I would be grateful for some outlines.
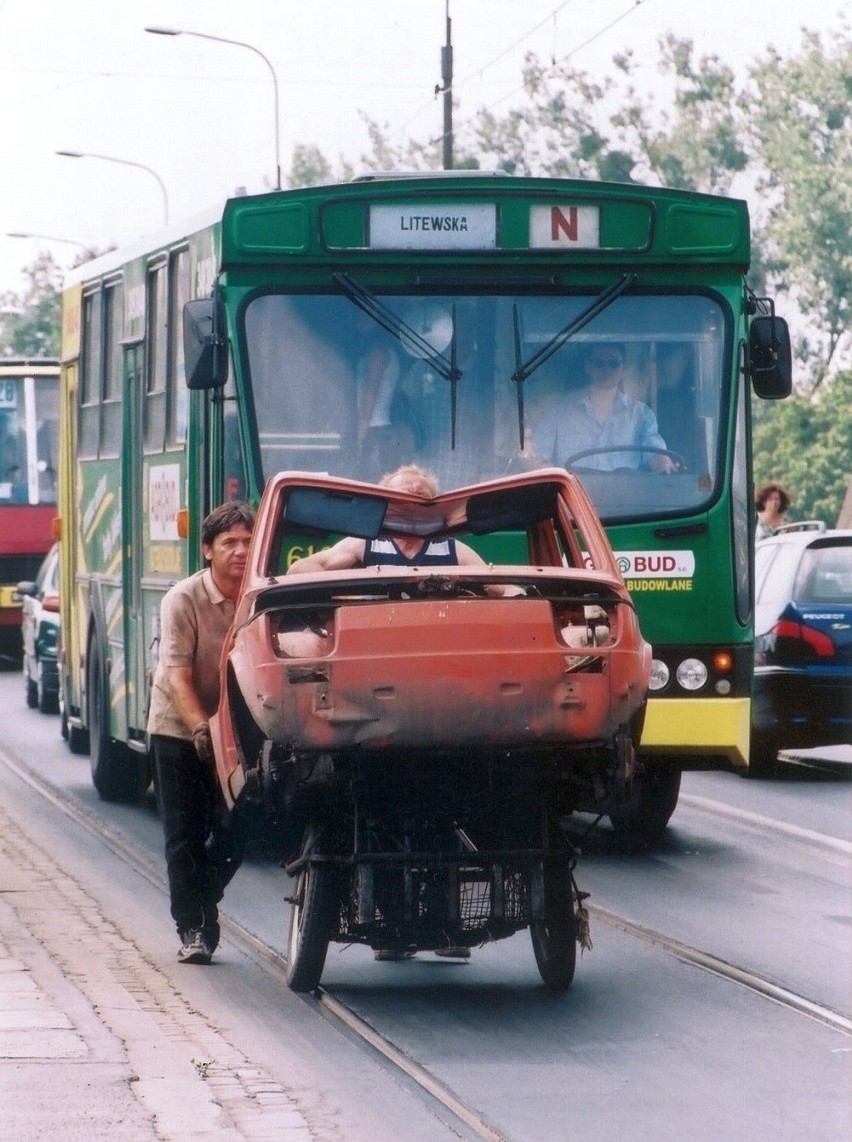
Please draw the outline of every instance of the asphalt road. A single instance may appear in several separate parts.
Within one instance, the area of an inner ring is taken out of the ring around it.
[[[654,852],[626,852],[606,827],[585,839],[577,877],[595,907],[646,929],[643,940],[593,913],[593,949],[582,954],[573,988],[556,998],[540,985],[527,932],[476,951],[468,964],[441,961],[426,953],[404,963],[378,964],[367,949],[331,945],[323,985],[491,1124],[497,1136],[513,1140],[706,1139],[840,1140],[850,1137],[849,1036],[835,1026],[683,959],[659,942],[663,936],[736,966],[785,992],[845,1017],[850,1015],[850,878],[852,782],[798,774],[794,778],[750,782],[729,774],[689,774],[665,844]],[[0,765],[0,797],[18,825],[56,853],[57,866],[78,878],[107,915],[213,1027],[292,1093],[316,1137],[379,1140],[468,1136],[355,1040],[319,1014],[314,1002],[291,994],[253,958],[226,938],[211,970],[180,968],[161,878],[161,838],[154,807],[104,805],[91,787],[87,759],[73,757],[59,737],[58,720],[26,709],[21,679],[0,674],[0,749],[20,771],[35,770],[143,855],[154,871],[148,875],[64,818],[17,774]],[[289,882],[274,864],[255,855],[228,889],[225,912],[262,942],[284,950]]]

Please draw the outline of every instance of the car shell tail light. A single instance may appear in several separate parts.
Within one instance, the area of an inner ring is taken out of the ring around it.
[[[554,606],[554,621],[559,639],[567,646],[574,648],[586,648],[613,645],[617,640],[616,610],[609,611],[598,605],[587,605],[576,603],[561,603]]]
[[[273,641],[277,653],[285,657],[300,658],[310,658],[323,657],[330,653],[334,644],[334,612],[329,609],[306,608],[287,612],[277,622],[272,624]]]

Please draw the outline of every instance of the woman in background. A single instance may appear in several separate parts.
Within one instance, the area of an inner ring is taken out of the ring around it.
[[[758,489],[755,499],[757,518],[755,537],[758,541],[774,535],[776,531],[784,522],[784,515],[790,506],[792,501],[789,495],[783,487],[776,483],[769,483]]]

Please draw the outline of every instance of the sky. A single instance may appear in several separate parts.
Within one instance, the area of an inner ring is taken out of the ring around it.
[[[167,212],[172,224],[210,213],[240,186],[257,193],[276,185],[275,81],[278,87],[278,147],[285,178],[294,144],[315,144],[334,165],[342,156],[357,169],[369,148],[363,115],[381,124],[392,142],[438,137],[441,131],[440,58],[448,0],[87,0],[0,0],[0,292],[23,289],[21,269],[49,249],[61,267],[70,266],[81,245],[99,248],[133,242],[159,229]],[[453,47],[457,127],[485,106],[501,116],[520,104],[523,58],[531,51],[544,61],[563,60],[600,78],[612,70],[612,56],[631,47],[639,66],[637,86],[646,93],[660,90],[657,42],[667,31],[693,40],[698,54],[715,54],[743,75],[748,63],[772,45],[785,57],[800,49],[802,26],[821,33],[843,27],[843,0],[498,0],[449,0]],[[169,27],[242,42],[248,48],[187,35],[165,36],[145,33],[147,26]],[[106,157],[60,158],[58,149]],[[10,231],[35,236],[11,239]]]

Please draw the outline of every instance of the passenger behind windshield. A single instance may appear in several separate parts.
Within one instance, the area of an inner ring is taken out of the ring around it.
[[[656,397],[655,405],[659,430],[664,439],[684,458],[687,468],[695,472],[705,472],[708,464],[704,422],[699,420],[697,408],[698,401],[695,348],[687,342],[658,342],[655,365]]]
[[[355,366],[357,408],[358,476],[369,481],[375,481],[413,454],[419,440],[419,431],[409,402],[400,385],[401,368],[400,351],[390,336],[365,318],[358,324],[365,338]]]
[[[582,467],[611,471],[621,468],[643,468],[660,473],[674,473],[678,466],[672,457],[658,451],[643,451],[643,449],[665,449],[667,445],[660,433],[655,415],[649,406],[629,395],[624,388],[625,366],[625,349],[621,343],[603,342],[591,346],[583,360],[583,385],[578,391],[569,390],[553,394],[543,402],[536,416],[522,456],[525,461],[567,467],[575,457]]]

